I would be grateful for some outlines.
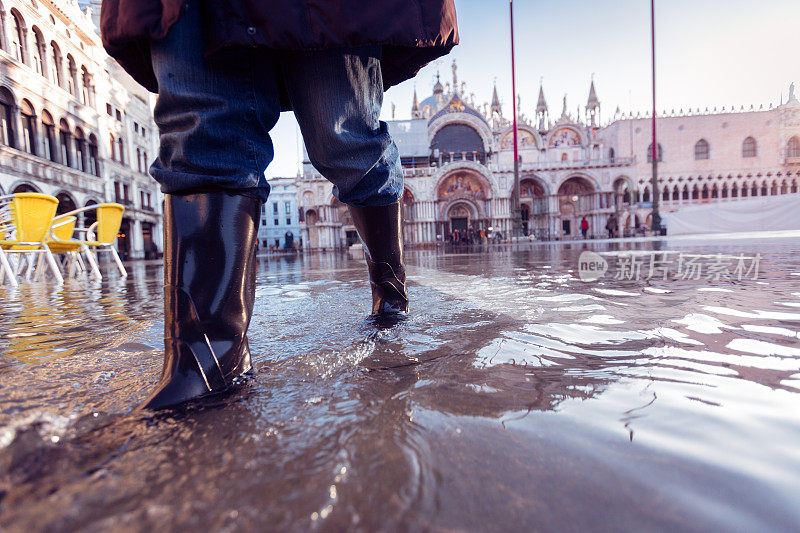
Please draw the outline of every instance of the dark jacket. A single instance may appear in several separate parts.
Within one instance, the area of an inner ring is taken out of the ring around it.
[[[454,0],[190,0],[201,2],[205,21],[205,47],[208,54],[228,46],[263,46],[278,50],[302,50],[373,45],[383,45],[382,66],[385,89],[414,76],[420,68],[432,60],[448,53],[458,42],[458,34]],[[149,42],[163,38],[180,16],[186,0],[102,0],[101,31],[104,48],[140,83],[151,92],[157,92],[158,87],[150,59]]]

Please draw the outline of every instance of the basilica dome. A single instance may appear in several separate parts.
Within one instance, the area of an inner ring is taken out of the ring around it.
[[[431,117],[446,105],[449,100],[442,92],[438,92],[424,99],[420,104],[420,112],[423,117]]]

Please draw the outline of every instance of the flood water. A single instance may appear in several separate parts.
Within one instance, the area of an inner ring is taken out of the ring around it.
[[[800,526],[800,237],[595,244],[560,244],[411,252],[408,256],[413,317],[394,328],[382,330],[364,319],[370,305],[364,263],[342,254],[262,258],[250,338],[256,372],[238,391],[190,409],[155,415],[135,410],[159,377],[162,358],[161,269],[134,265],[127,281],[71,282],[64,287],[22,285],[17,291],[0,287],[0,529],[7,531],[294,530],[461,530],[478,531],[549,530],[797,531]],[[613,271],[594,283],[578,280],[578,255],[586,249],[600,252],[612,264],[625,250],[694,253],[710,264],[716,258],[760,254],[757,279],[614,278]]]

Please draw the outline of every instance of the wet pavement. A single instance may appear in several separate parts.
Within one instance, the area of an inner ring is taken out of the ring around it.
[[[161,368],[161,279],[158,267],[138,265],[127,280],[0,289],[0,525],[3,531],[297,530],[460,530],[483,531],[660,530],[797,531],[800,519],[800,237],[512,246],[413,252],[408,255],[413,316],[395,328],[381,330],[364,318],[369,305],[364,263],[342,254],[261,258],[255,313],[249,335],[257,372],[234,393],[189,409],[153,415],[134,410],[157,379]],[[629,249],[646,259],[652,250],[700,257],[709,265],[720,258],[760,254],[757,279],[615,278]],[[585,249],[600,252],[613,268],[594,283],[578,280],[578,257]]]

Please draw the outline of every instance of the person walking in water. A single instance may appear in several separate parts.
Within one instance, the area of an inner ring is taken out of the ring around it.
[[[372,292],[372,313],[382,317],[402,317],[408,310],[399,200],[404,190],[399,153],[385,123],[379,119],[385,89],[413,77],[423,65],[447,53],[459,42],[454,0],[375,0],[370,2],[313,0],[102,0],[101,31],[104,47],[134,79],[159,96],[153,114],[161,136],[159,153],[149,170],[164,192],[165,357],[161,380],[143,406],[158,409],[230,389],[237,377],[251,369],[247,336],[255,294],[257,222],[270,190],[264,172],[274,155],[269,133],[282,111],[294,110],[312,165],[333,184],[334,196],[347,205],[364,246]]]
[[[580,224],[580,229],[584,240],[585,238],[586,240],[589,227],[589,223],[587,219],[583,217]]]

